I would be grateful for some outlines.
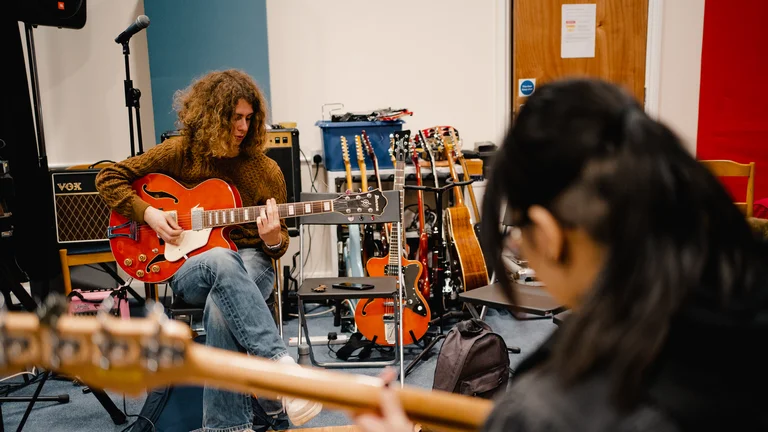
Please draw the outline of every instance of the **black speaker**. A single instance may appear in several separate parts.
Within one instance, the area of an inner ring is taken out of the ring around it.
[[[287,189],[287,202],[295,202],[300,201],[301,191],[301,178],[300,171],[301,167],[299,137],[299,131],[295,128],[287,129],[272,129],[267,131],[266,155],[276,161],[283,173]],[[298,236],[298,218],[287,218],[286,223],[289,229],[289,234],[293,237]]]
[[[33,25],[51,26],[61,28],[82,29],[86,22],[86,0],[17,0],[12,7],[15,6],[16,20],[24,22]]]

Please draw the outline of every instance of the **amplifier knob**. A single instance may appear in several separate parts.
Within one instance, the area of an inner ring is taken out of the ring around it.
[[[147,260],[147,256],[145,254],[141,254],[138,256],[138,260],[141,262],[145,262]]]
[[[133,260],[129,258],[126,258],[124,261],[124,265],[129,267],[132,266],[133,262]]]
[[[159,273],[160,269],[159,265],[154,265],[152,266],[151,267],[151,271],[154,273]]]
[[[145,274],[146,273],[142,270],[138,270],[136,273],[136,276],[140,278],[144,276]]]

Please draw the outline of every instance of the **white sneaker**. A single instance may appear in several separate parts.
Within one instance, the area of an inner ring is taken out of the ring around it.
[[[322,403],[296,398],[286,396],[281,398],[284,409],[291,423],[296,426],[300,426],[306,423],[322,411]],[[279,359],[278,362],[283,363],[290,364],[294,366],[299,367],[293,358],[287,355]]]

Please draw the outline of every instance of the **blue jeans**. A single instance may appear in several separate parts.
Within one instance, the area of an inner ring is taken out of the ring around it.
[[[204,306],[203,324],[206,332],[206,346],[247,353],[251,355],[276,360],[287,355],[287,348],[279,333],[266,301],[273,289],[275,275],[270,258],[260,250],[247,247],[237,252],[224,248],[215,248],[188,259],[170,281],[170,286],[175,294],[191,305]],[[251,395],[235,393],[206,387],[203,394],[203,430],[221,432],[238,431],[251,428],[253,414]],[[272,400],[271,407],[263,406],[269,414],[280,406]]]

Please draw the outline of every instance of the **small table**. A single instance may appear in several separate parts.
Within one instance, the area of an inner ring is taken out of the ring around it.
[[[312,364],[319,367],[334,368],[355,367],[353,368],[376,367],[398,364],[400,360],[400,340],[399,336],[401,324],[399,308],[394,308],[395,331],[398,336],[395,343],[395,356],[393,360],[358,362],[318,362],[315,358],[313,351],[307,323],[304,314],[304,303],[316,303],[328,300],[385,298],[396,298],[398,291],[396,277],[334,277],[332,278],[315,278],[305,279],[297,292],[299,323],[305,335],[304,339],[309,347],[309,356]],[[362,290],[354,290],[333,288],[333,284],[341,283],[343,282],[367,284],[373,285],[374,289]],[[321,284],[326,287],[324,292],[312,291]]]
[[[553,316],[553,323],[559,326],[560,325],[573,313],[569,310],[566,310]]]
[[[482,320],[485,314],[477,312],[475,305],[486,307],[510,309],[514,313],[524,313],[534,315],[538,319],[551,317],[567,309],[557,301],[541,287],[514,283],[512,285],[516,295],[516,304],[511,303],[504,292],[499,282],[462,293],[458,296],[464,301],[473,317]]]

